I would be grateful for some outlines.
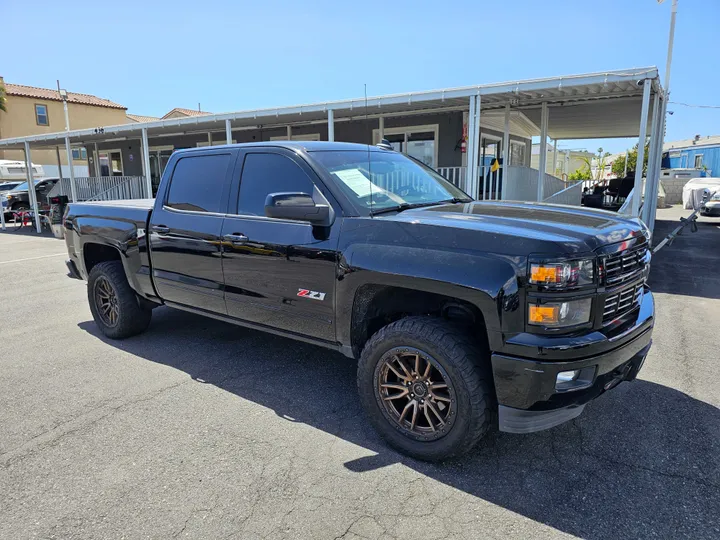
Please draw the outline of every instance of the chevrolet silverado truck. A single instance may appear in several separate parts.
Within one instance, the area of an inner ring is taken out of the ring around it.
[[[89,304],[96,324],[107,338],[124,339],[148,329],[153,309],[162,305],[337,350],[358,362],[357,383],[361,403],[374,427],[389,444],[416,459],[439,460],[469,451],[493,426],[504,432],[527,433],[549,428],[578,417],[587,403],[622,382],[634,380],[649,350],[654,319],[654,299],[646,284],[650,261],[649,232],[641,221],[598,210],[536,203],[476,201],[425,165],[389,149],[355,144],[320,142],[267,142],[175,151],[165,170],[155,199],[70,204],[64,220],[70,277],[86,280]]]

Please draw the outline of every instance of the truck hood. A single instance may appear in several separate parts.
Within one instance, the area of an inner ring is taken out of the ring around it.
[[[557,245],[551,250],[569,254],[591,251],[601,246],[628,240],[635,237],[643,236],[645,227],[639,219],[622,217],[612,212],[569,206],[538,203],[512,202],[476,202],[469,203],[447,204],[409,210],[386,217],[399,223],[423,224],[456,229],[462,237],[465,231],[477,231],[491,235],[496,242],[501,242],[503,236],[512,236],[536,241],[537,245],[533,250],[546,251],[550,244]]]

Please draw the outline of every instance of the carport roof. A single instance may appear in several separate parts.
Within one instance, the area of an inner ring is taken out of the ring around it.
[[[72,145],[141,137],[141,129],[146,128],[149,137],[225,130],[224,120],[230,120],[233,129],[306,124],[327,121],[327,110],[333,110],[335,122],[371,117],[416,114],[467,109],[469,96],[479,95],[481,99],[481,123],[486,124],[482,117],[486,114],[487,120],[498,119],[507,103],[515,112],[512,125],[529,135],[539,135],[540,105],[546,101],[550,107],[548,135],[554,139],[570,139],[638,136],[643,79],[650,79],[656,94],[660,89],[657,67],[648,67],[605,72],[452,88],[310,104],[232,112],[76,130],[68,132]],[[22,148],[25,141],[37,146],[64,145],[65,132],[0,140],[0,148]]]

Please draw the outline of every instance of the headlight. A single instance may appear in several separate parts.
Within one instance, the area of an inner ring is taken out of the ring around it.
[[[528,323],[534,325],[549,327],[553,328],[573,326],[589,322],[590,318],[592,299],[586,297],[585,299],[565,301],[563,302],[551,302],[540,304],[530,304],[528,310]]]
[[[585,259],[583,260],[556,262],[530,263],[529,278],[529,283],[545,286],[545,287],[558,289],[592,284],[594,281],[594,259]]]

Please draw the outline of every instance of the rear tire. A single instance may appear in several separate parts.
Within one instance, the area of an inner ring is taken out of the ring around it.
[[[121,261],[109,261],[95,265],[90,272],[88,280],[88,299],[93,318],[103,334],[112,339],[124,339],[142,333],[149,326],[152,315],[152,310],[142,306],[136,294],[128,283]]]
[[[494,404],[491,381],[483,373],[481,366],[489,366],[486,352],[464,331],[441,319],[426,317],[408,317],[392,323],[378,331],[365,345],[359,362],[357,383],[361,402],[373,426],[389,444],[405,454],[421,460],[436,461],[460,455],[472,449],[487,432],[492,420],[491,408]],[[411,420],[412,413],[417,409],[418,417]],[[423,374],[431,374],[423,384]]]

